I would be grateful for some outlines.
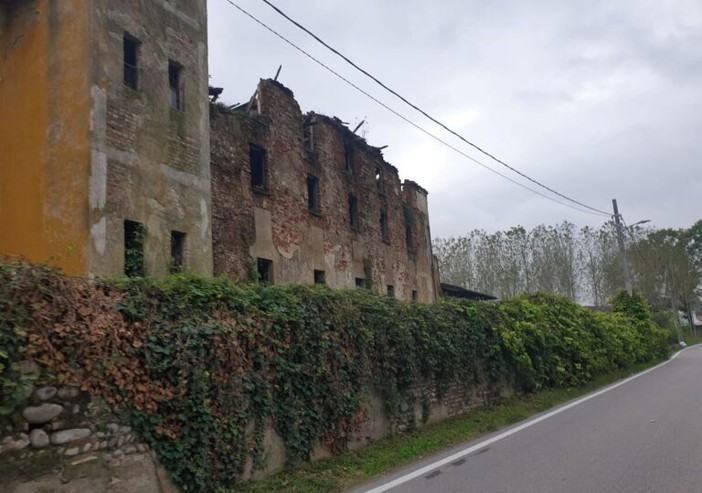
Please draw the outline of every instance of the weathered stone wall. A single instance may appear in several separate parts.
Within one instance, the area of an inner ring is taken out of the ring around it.
[[[0,431],[0,491],[12,493],[108,491],[115,492],[162,492],[174,491],[166,473],[146,444],[140,442],[129,426],[120,423],[102,405],[99,399],[92,399],[75,387],[52,385],[57,378],[41,374],[39,366],[26,360],[20,370],[25,375],[31,375],[35,381],[44,384],[28,384],[25,388],[27,401],[19,414],[3,421]]]
[[[75,387],[55,385],[55,376],[41,374],[39,366],[29,361],[22,363],[21,371],[38,383],[26,385],[27,400],[20,413],[4,421],[0,430],[0,487],[9,493],[38,493],[48,491],[74,492],[93,491],[159,493],[178,492],[155,455],[128,426],[106,408],[99,398],[92,398]],[[415,387],[402,405],[402,414],[395,424],[388,421],[380,396],[373,394],[364,405],[365,419],[361,428],[346,439],[336,451],[356,450],[373,441],[467,412],[487,403],[494,395],[488,389],[459,383],[451,385],[440,400],[433,385],[426,382]],[[285,444],[269,421],[264,436],[266,465],[264,470],[253,473],[251,461],[245,466],[245,478],[256,479],[284,469],[286,462]],[[320,444],[314,451],[312,461],[330,457],[333,452]]]
[[[208,105],[207,32],[206,1],[128,0],[119,1],[97,0],[91,4],[92,81],[90,215],[91,225],[90,272],[100,275],[118,275],[124,273],[124,220],[136,221],[146,226],[144,249],[146,274],[158,277],[167,274],[171,263],[171,231],[185,233],[184,268],[193,272],[208,275],[212,273]],[[125,34],[137,41],[136,89],[125,86],[123,41]],[[170,105],[169,60],[180,65],[180,109]]]
[[[257,257],[273,261],[273,282],[278,283],[313,283],[315,270],[324,272],[325,283],[334,288],[354,288],[360,281],[382,294],[391,286],[397,299],[433,302],[436,298],[431,249],[426,191],[412,181],[401,183],[396,169],[384,160],[380,149],[370,146],[337,119],[311,113],[303,115],[291,91],[274,80],[261,80],[251,104],[232,111],[213,106],[211,113],[211,157],[213,208],[213,249],[215,274],[225,274],[237,280],[247,279]],[[251,186],[250,145],[255,145],[265,151],[265,187],[256,189]],[[317,179],[317,210],[309,210],[308,177]],[[351,226],[349,203],[351,195],[357,199],[357,225]],[[381,214],[385,215],[385,232],[381,224]]]
[[[485,387],[453,383],[439,399],[435,386],[428,382],[416,386],[402,405],[402,413],[397,422],[393,423],[388,420],[381,397],[374,393],[364,404],[365,421],[359,430],[347,437],[347,443],[340,444],[340,450],[357,450],[374,441],[382,439],[396,433],[402,433],[469,412],[488,403],[496,398],[496,392]],[[266,431],[264,442],[266,447],[266,470],[254,475],[253,478],[259,478],[281,470],[285,467],[285,450],[283,442],[270,424]],[[311,460],[315,461],[330,457],[332,453],[327,447],[317,446]]]

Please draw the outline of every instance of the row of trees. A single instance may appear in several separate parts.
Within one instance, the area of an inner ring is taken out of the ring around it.
[[[572,223],[565,222],[555,226],[540,225],[529,231],[520,226],[493,233],[477,230],[472,231],[465,236],[434,239],[433,249],[439,260],[442,281],[502,297],[510,297],[526,292],[545,291],[559,294],[581,303],[601,306],[624,286],[614,222],[609,222],[599,228],[583,227],[579,229]],[[658,310],[669,309],[673,305],[688,312],[691,305],[696,304],[702,277],[702,219],[688,229],[677,230],[635,227],[625,229],[626,251],[635,290]]]

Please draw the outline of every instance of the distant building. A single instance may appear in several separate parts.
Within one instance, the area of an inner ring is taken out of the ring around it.
[[[445,283],[441,283],[440,286],[442,295],[446,297],[459,298],[480,301],[487,301],[495,300],[499,299],[495,296],[471,290],[458,286]]]
[[[369,145],[337,119],[311,113],[303,116],[292,92],[273,80],[261,81],[250,103],[232,112],[210,103],[207,89],[215,98],[222,90],[208,88],[206,0],[15,0],[0,3],[0,238],[0,254],[21,255],[34,262],[49,263],[72,275],[95,276],[146,275],[160,277],[181,269],[204,275],[223,274],[240,281],[256,277],[275,283],[323,283],[335,288],[367,287],[400,299],[432,302],[437,299],[438,281],[431,250],[426,190],[411,181],[400,182],[396,169],[384,160],[380,149]]]

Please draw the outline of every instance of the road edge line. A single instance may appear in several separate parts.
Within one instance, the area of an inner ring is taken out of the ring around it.
[[[674,353],[668,360],[662,362],[655,366],[587,395],[547,413],[527,421],[495,436],[491,437],[418,469],[393,480],[371,489],[365,490],[364,493],[382,493],[426,474],[433,470],[455,461],[482,448],[490,445],[561,413],[632,381],[670,363],[687,348]]]

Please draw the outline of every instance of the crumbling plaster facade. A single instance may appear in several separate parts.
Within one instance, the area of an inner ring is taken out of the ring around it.
[[[262,80],[251,103],[230,111],[213,105],[211,116],[211,152],[214,272],[243,280],[256,271],[255,259],[272,261],[272,281],[276,283],[313,283],[321,272],[326,284],[334,288],[372,287],[376,292],[391,294],[398,299],[434,302],[437,296],[430,237],[426,191],[412,181],[400,182],[397,169],[384,160],[380,149],[369,145],[337,119],[313,113],[303,115],[291,91],[274,80]],[[265,152],[265,170],[264,187],[252,186],[251,146]],[[350,200],[356,201],[355,221],[352,225]],[[316,182],[315,190],[310,191],[309,178]],[[313,207],[309,194],[316,193]]]
[[[210,201],[207,42],[206,0],[60,0],[15,0],[2,6],[0,85],[0,137],[2,156],[0,167],[0,227],[13,233],[0,238],[0,253],[22,255],[34,261],[53,264],[74,275],[115,276],[125,272],[125,220],[144,225],[146,233],[143,239],[144,273],[155,276],[166,275],[171,265],[171,231],[183,235],[183,264],[192,272],[208,275],[212,272]],[[125,40],[128,36],[134,47],[134,88],[125,84]],[[170,64],[178,67],[179,108],[170,105]]]
[[[92,136],[91,163],[91,253],[93,273],[110,275],[124,272],[124,219],[145,225],[144,248],[145,271],[151,276],[167,275],[171,259],[171,231],[185,233],[184,265],[193,272],[210,274],[212,267],[211,242],[208,105],[206,96],[208,85],[206,0],[122,0],[118,2],[102,0],[92,4],[93,43],[97,52],[93,69],[91,125]],[[125,33],[138,41],[137,89],[131,89],[123,83],[123,39]],[[179,109],[169,104],[169,62],[179,65]]]

